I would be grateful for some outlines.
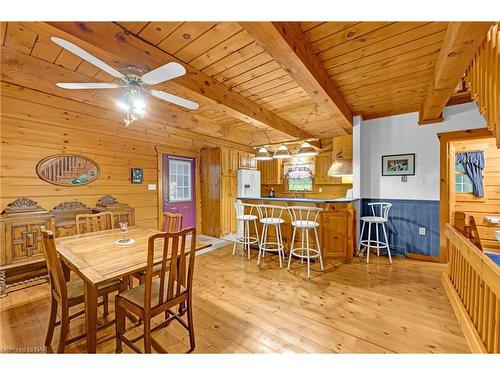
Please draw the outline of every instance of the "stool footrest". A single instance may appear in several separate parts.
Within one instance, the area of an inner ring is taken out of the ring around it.
[[[295,257],[307,259],[308,258],[316,258],[320,256],[320,251],[316,249],[310,248],[309,249],[305,248],[293,248],[290,252],[290,256],[295,256]],[[309,255],[304,255],[298,254],[295,252],[307,253],[308,249],[310,253],[314,253]]]
[[[260,247],[261,249],[265,251],[276,252],[283,250],[284,250],[284,245],[280,243],[276,242],[263,242]],[[275,245],[275,247],[269,248],[271,247],[266,247],[269,245]]]
[[[255,237],[240,237],[235,240],[235,242],[239,244],[248,245],[258,243],[258,239]]]
[[[378,249],[389,248],[389,247],[387,243],[383,241],[369,240],[361,240],[360,243],[360,245],[367,247],[374,248]]]

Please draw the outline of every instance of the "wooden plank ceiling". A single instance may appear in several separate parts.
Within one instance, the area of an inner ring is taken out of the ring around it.
[[[184,109],[169,108],[170,117],[163,113],[159,118],[175,119],[178,113],[183,116],[185,126],[200,124],[192,129],[213,136],[224,135],[226,139],[247,144],[267,143],[268,137],[274,142],[298,137],[295,129],[319,138],[329,138],[347,132],[323,106],[319,106],[279,63],[253,39],[243,26],[236,22],[109,22],[110,27],[119,27],[138,43],[146,43],[157,51],[176,58],[189,66],[188,70],[210,77],[223,85],[231,98],[245,98],[274,117],[267,123],[256,116],[236,116],[211,98],[206,98],[173,83],[163,84],[160,88],[196,101],[200,104],[200,108],[183,115]],[[303,22],[300,27],[312,49],[321,62],[353,114],[359,114],[367,119],[420,110],[449,24],[445,22]],[[62,26],[37,23],[9,23],[3,25],[1,34],[2,52],[13,58],[22,54],[32,56],[24,60],[24,64],[40,63],[40,69],[50,70],[51,64],[68,78],[88,77],[87,81],[112,81],[113,77],[50,42],[51,30],[61,30],[77,37]],[[2,80],[17,85],[15,73],[2,71]],[[80,94],[57,89],[50,94],[68,97]],[[103,55],[96,56],[118,68],[124,67],[114,64],[119,60]],[[152,98],[155,107],[175,107]],[[283,131],[273,127],[273,121],[284,125]],[[44,90],[42,84],[34,83],[30,88]],[[82,101],[90,102],[97,94],[88,95]],[[82,49],[88,45],[85,37],[77,36],[82,38]],[[8,70],[10,65],[2,60],[2,68]],[[211,134],[212,125],[220,132]],[[86,24],[78,24],[83,31]]]

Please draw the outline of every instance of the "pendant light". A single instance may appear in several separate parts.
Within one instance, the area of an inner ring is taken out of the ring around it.
[[[266,147],[261,147],[253,159],[263,161],[272,160],[273,158]]]
[[[297,154],[297,156],[301,157],[305,157],[314,156],[318,154],[317,150],[306,141],[302,143]]]
[[[273,158],[280,159],[289,159],[293,157],[293,156],[285,144],[283,144],[279,146],[278,150],[274,153]]]

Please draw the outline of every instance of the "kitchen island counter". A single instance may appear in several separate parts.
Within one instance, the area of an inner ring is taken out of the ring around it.
[[[258,197],[252,198],[238,197],[237,199],[245,203],[254,204],[264,204],[290,206],[313,206],[322,208],[323,210],[319,216],[319,229],[320,245],[324,259],[341,259],[348,263],[352,260],[354,252],[355,215],[353,203],[354,200],[349,198],[300,198],[278,197],[273,198],[267,197]],[[283,218],[285,222],[282,229],[284,242],[286,249],[290,248],[292,229],[290,223],[290,216],[286,213]],[[300,234],[298,230],[295,242],[297,244],[301,242]]]

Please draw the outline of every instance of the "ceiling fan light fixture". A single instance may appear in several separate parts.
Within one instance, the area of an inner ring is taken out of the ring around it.
[[[293,156],[289,150],[288,149],[286,145],[282,144],[282,146],[281,144],[275,153],[274,152],[273,158],[280,159],[289,159],[293,157]]]
[[[273,158],[266,147],[261,147],[257,153],[254,158],[255,160],[259,160],[263,161],[268,160],[272,160]]]
[[[121,100],[117,100],[116,103],[119,108],[127,112],[130,110],[130,106],[128,104]]]
[[[314,156],[318,154],[317,150],[310,144],[306,141],[302,143],[299,150],[297,154],[301,157],[305,157]]]

